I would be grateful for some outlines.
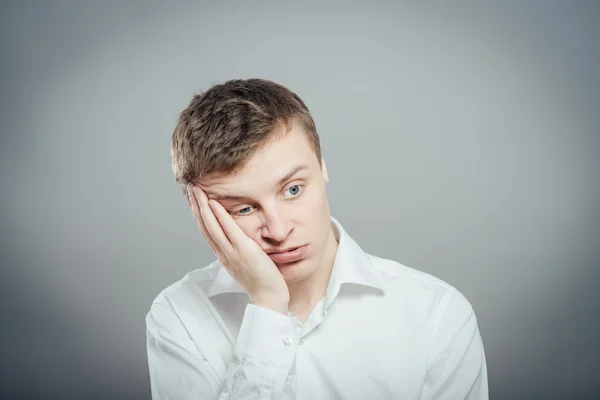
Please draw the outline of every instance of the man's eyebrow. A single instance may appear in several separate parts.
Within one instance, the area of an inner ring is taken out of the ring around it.
[[[238,195],[218,194],[213,194],[207,193],[208,198],[221,201],[247,201],[252,199],[245,196]],[[291,169],[286,175],[279,180],[278,186],[282,186],[287,181],[297,173],[302,170],[311,168],[308,164],[300,164]]]
[[[245,196],[233,195],[227,195],[213,194],[207,193],[207,198],[221,201],[225,200],[225,201],[229,200],[230,201],[239,201],[252,200]]]
[[[309,165],[305,164],[300,164],[295,167],[283,177],[279,180],[278,185],[279,186],[283,185],[284,184],[293,176],[298,172],[305,169],[310,169]]]

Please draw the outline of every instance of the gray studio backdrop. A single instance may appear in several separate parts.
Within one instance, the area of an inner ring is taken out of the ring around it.
[[[335,3],[249,2],[133,2],[27,1],[1,5],[1,137],[0,141],[1,369],[2,398],[85,399],[144,399],[150,397],[145,348],[145,315],[156,293],[188,272],[213,260],[172,177],[168,143],[178,115],[194,93],[229,78],[262,77],[284,83],[304,98],[316,120],[330,174],[329,195],[333,214],[366,251],[436,275],[460,289],[475,307],[487,355],[491,396],[495,399],[592,398],[599,395],[599,238],[600,18],[598,1],[535,1],[406,3],[394,2]]]

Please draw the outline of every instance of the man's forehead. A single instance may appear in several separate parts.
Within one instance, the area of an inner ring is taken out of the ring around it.
[[[197,183],[207,194],[209,198],[217,200],[238,200],[247,199],[249,196],[243,193],[252,186],[247,183],[252,183],[247,180],[248,176],[242,173],[234,174],[223,174],[204,179]],[[277,187],[283,185],[297,174],[310,171],[311,165],[302,163],[304,164],[296,164],[281,170],[279,173],[268,173],[268,175],[264,180],[266,185],[270,187]]]

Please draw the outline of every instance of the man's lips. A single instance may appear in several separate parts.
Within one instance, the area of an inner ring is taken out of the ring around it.
[[[298,261],[306,257],[308,253],[308,245],[304,245],[299,247],[293,248],[289,248],[289,251],[278,252],[274,252],[268,253],[269,256],[274,262],[283,264],[284,263],[288,263]]]
[[[296,249],[302,246],[296,246],[294,247],[290,247],[286,249],[281,250],[277,249],[266,251],[267,254],[279,254],[288,252]]]

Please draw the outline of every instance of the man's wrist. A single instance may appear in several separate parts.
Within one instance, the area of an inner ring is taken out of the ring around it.
[[[285,299],[281,298],[266,296],[257,296],[255,297],[251,297],[250,302],[251,303],[257,306],[263,307],[282,314],[287,316],[288,310],[288,303]]]

